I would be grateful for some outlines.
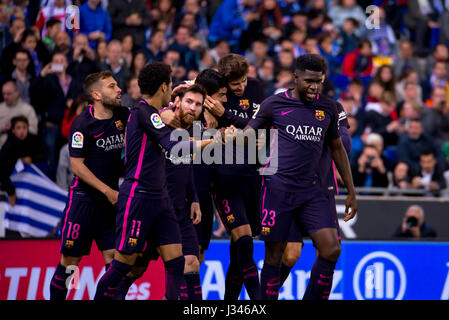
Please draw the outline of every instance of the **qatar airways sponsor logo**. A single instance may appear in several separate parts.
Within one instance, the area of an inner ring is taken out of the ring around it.
[[[115,149],[120,149],[124,147],[124,135],[123,133],[121,134],[117,134],[106,137],[103,137],[99,139],[97,139],[96,143],[97,147],[104,149],[104,151],[109,151]]]
[[[292,125],[287,125],[285,130],[289,134],[294,137],[294,139],[303,141],[307,141],[320,142],[322,137],[322,132],[323,128],[319,127],[303,125],[296,126]]]

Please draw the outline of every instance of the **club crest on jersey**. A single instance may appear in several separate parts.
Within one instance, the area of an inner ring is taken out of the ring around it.
[[[123,130],[124,128],[124,126],[121,120],[116,120],[118,121],[115,121],[116,128],[119,130]]]
[[[262,227],[261,233],[266,236],[270,234],[270,227]]]
[[[245,100],[240,100],[239,105],[245,112],[249,107],[250,106],[249,101],[248,99],[243,99]]]
[[[232,224],[235,220],[235,218],[233,214],[231,214],[227,216],[227,220],[229,224],[230,223]]]
[[[66,240],[65,244],[64,246],[69,249],[73,248],[74,244],[74,241],[72,240]]]
[[[137,238],[129,238],[128,243],[129,246],[132,247],[136,247],[137,243]]]
[[[325,114],[323,110],[316,110],[315,113],[315,118],[320,121],[323,121],[325,118]]]
[[[150,116],[150,120],[156,129],[159,129],[165,126],[165,125],[162,121],[162,120],[159,115],[160,114],[154,113]]]
[[[75,132],[72,136],[72,148],[82,148],[83,146],[83,134],[80,132]]]

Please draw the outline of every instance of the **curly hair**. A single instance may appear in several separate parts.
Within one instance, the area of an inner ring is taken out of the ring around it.
[[[172,70],[170,66],[162,62],[155,62],[145,65],[141,71],[138,77],[138,84],[140,88],[142,94],[146,94],[151,96],[154,95],[162,84],[163,83],[170,84],[171,80],[171,76]]]

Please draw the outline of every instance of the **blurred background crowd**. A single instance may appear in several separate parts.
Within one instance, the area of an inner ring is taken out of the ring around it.
[[[250,63],[249,76],[261,80],[267,97],[293,86],[292,68],[296,57],[304,53],[317,53],[326,58],[329,66],[323,92],[340,102],[347,113],[352,139],[351,164],[356,187],[401,189],[403,194],[416,194],[432,196],[449,196],[446,192],[449,182],[449,77],[448,72],[449,50],[449,0],[400,0],[396,1],[316,0],[97,0],[78,1],[60,0],[1,0],[0,5],[0,82],[1,86],[0,121],[0,147],[12,145],[7,140],[35,141],[26,155],[65,190],[71,179],[66,142],[71,123],[89,102],[83,94],[82,83],[87,74],[102,70],[111,70],[123,92],[122,104],[129,107],[140,95],[136,77],[146,62],[163,61],[173,67],[173,81],[192,80],[202,70],[216,66],[219,59],[230,52],[242,54]],[[29,136],[18,138],[13,129],[19,115],[25,116]],[[18,153],[0,152],[0,164],[4,169]]]

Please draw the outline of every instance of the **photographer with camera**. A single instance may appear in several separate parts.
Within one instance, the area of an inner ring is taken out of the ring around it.
[[[355,187],[387,187],[389,182],[388,183],[387,171],[385,166],[384,161],[381,156],[378,149],[373,145],[368,144],[364,146],[362,153],[358,159],[357,164],[352,167],[352,171],[354,183]]]
[[[417,205],[411,205],[407,210],[402,220],[402,224],[397,229],[393,237],[410,238],[433,238],[437,236],[435,231],[425,220],[424,210],[421,206]]]

